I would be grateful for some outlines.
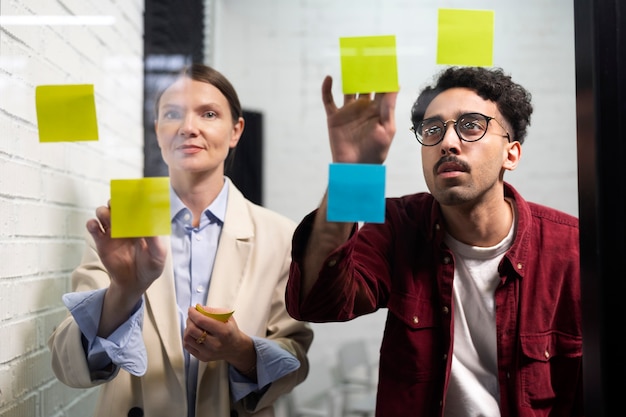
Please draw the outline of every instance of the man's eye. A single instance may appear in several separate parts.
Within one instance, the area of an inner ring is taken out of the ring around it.
[[[432,126],[430,127],[425,127],[423,130],[423,136],[430,136],[437,135],[441,132],[441,128],[437,126]]]
[[[480,131],[484,130],[484,126],[478,121],[464,121],[461,125],[461,129],[464,130],[480,130]]]
[[[203,114],[204,119],[205,118],[214,118],[218,115],[213,111],[209,111]]]

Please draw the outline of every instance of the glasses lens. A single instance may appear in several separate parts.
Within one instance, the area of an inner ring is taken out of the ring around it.
[[[479,113],[469,113],[461,116],[458,120],[456,126],[457,132],[462,139],[469,142],[477,141],[483,137],[487,131],[488,119],[483,115]]]
[[[444,126],[442,121],[436,118],[423,120],[419,125],[417,131],[417,136],[421,143],[427,146],[431,146],[436,144],[440,141],[442,134],[444,130]]]

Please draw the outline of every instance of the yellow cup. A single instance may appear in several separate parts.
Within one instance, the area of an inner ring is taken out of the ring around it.
[[[222,322],[227,322],[230,317],[234,312],[234,311],[220,313],[210,312],[205,310],[200,304],[196,304],[195,309],[201,313],[206,316]]]

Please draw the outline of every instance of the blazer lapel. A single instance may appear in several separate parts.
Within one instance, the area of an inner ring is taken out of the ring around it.
[[[174,281],[171,248],[167,258],[163,274],[150,286],[145,295],[146,301],[146,319],[151,320],[161,339],[161,342],[172,364],[173,369],[177,370],[177,377],[183,388],[186,385],[185,380],[184,359],[183,354],[177,303],[176,304],[175,286]],[[168,236],[167,246],[170,247]]]
[[[244,276],[245,269],[249,259],[253,237],[253,227],[251,219],[248,213],[246,201],[240,191],[231,183],[229,187],[229,193],[224,226],[221,233],[208,292],[207,306],[214,307],[234,308],[239,288]]]
[[[236,305],[238,292],[248,263],[254,236],[254,228],[248,211],[247,202],[241,192],[230,181],[226,215],[218,246],[217,252],[208,292],[207,303],[208,307],[221,307],[235,310],[234,316],[237,317]],[[206,369],[206,363],[200,363],[199,372],[199,382]]]

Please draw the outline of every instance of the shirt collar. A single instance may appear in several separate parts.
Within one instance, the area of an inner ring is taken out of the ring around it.
[[[220,192],[213,202],[209,206],[208,208],[215,217],[223,224],[225,219],[227,200],[228,198],[229,182],[224,180],[224,184]]]
[[[227,200],[228,198],[229,182],[224,180],[224,184],[220,192],[214,200],[204,211],[205,213],[209,212],[223,224],[225,219]],[[172,222],[177,214],[187,208],[175,192],[170,183],[170,217]]]

